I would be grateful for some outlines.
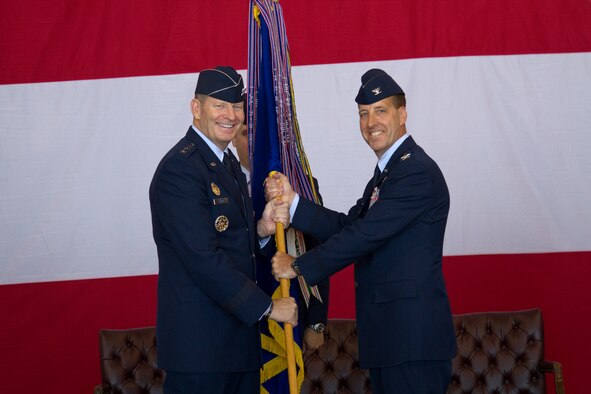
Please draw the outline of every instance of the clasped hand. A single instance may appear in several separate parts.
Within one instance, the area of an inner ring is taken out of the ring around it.
[[[298,313],[297,304],[294,298],[290,297],[285,298],[280,298],[273,300],[273,308],[269,317],[271,319],[279,322],[283,322],[291,324],[294,328],[298,323]]]
[[[275,234],[276,228],[275,223],[282,223],[285,229],[289,226],[290,220],[289,209],[294,198],[295,194],[286,176],[278,172],[275,172],[265,180],[265,197],[267,202],[261,218],[257,224],[257,232],[260,238],[264,238]]]
[[[286,229],[289,225],[290,221],[289,212],[289,205],[280,199],[273,199],[266,204],[261,218],[257,224],[257,232],[260,238],[264,238],[275,234],[276,228],[276,223],[282,223]]]
[[[271,260],[272,264],[272,273],[276,280],[285,279],[290,279],[296,277],[296,274],[292,267],[292,263],[295,258],[290,255],[283,252],[277,251]]]
[[[294,199],[296,194],[293,189],[287,177],[279,172],[273,172],[270,176],[266,178],[264,185],[265,185],[265,197],[267,202],[274,199],[280,199],[288,204],[289,208]]]

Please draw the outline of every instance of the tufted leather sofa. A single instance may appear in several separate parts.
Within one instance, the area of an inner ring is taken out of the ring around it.
[[[545,372],[553,373],[557,394],[564,394],[561,363],[544,361],[544,340],[542,315],[539,309],[512,312],[474,313],[454,316],[458,353],[452,362],[452,379],[447,394],[466,393],[546,393]]]
[[[545,373],[553,373],[556,394],[564,394],[561,364],[544,360],[544,344],[542,315],[538,308],[524,311],[479,313],[453,315],[459,352],[453,361],[452,379],[447,394],[466,393],[546,393]],[[163,370],[157,369],[155,331],[154,327],[123,330],[100,330],[99,338],[102,384],[95,387],[95,394],[117,393],[128,394],[151,393],[162,393]],[[356,327],[354,319],[332,319],[327,326],[324,345],[316,351],[304,353],[306,376],[300,392],[310,394],[331,393],[371,393],[368,370],[359,369]]]
[[[142,393],[151,394],[162,393],[162,385],[166,372],[157,368],[157,352],[155,332],[155,327],[146,327],[144,328],[135,328],[124,330],[111,330],[105,329],[99,331],[99,347],[102,383],[94,389],[94,394],[138,394]]]

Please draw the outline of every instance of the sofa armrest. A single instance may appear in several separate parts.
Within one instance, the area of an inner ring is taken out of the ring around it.
[[[552,373],[554,376],[554,381],[556,390],[556,394],[565,394],[563,379],[562,367],[561,363],[553,361],[542,361],[540,364],[540,371],[544,373]]]

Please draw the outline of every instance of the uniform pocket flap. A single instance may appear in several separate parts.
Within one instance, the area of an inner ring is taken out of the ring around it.
[[[379,283],[377,285],[374,294],[374,299],[376,303],[384,303],[405,298],[413,298],[417,296],[416,280],[401,280],[399,281],[394,281]]]

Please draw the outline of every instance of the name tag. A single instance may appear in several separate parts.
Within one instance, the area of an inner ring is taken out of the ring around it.
[[[213,200],[213,204],[216,205],[228,204],[229,201],[228,198],[224,197],[225,198],[214,198]]]

